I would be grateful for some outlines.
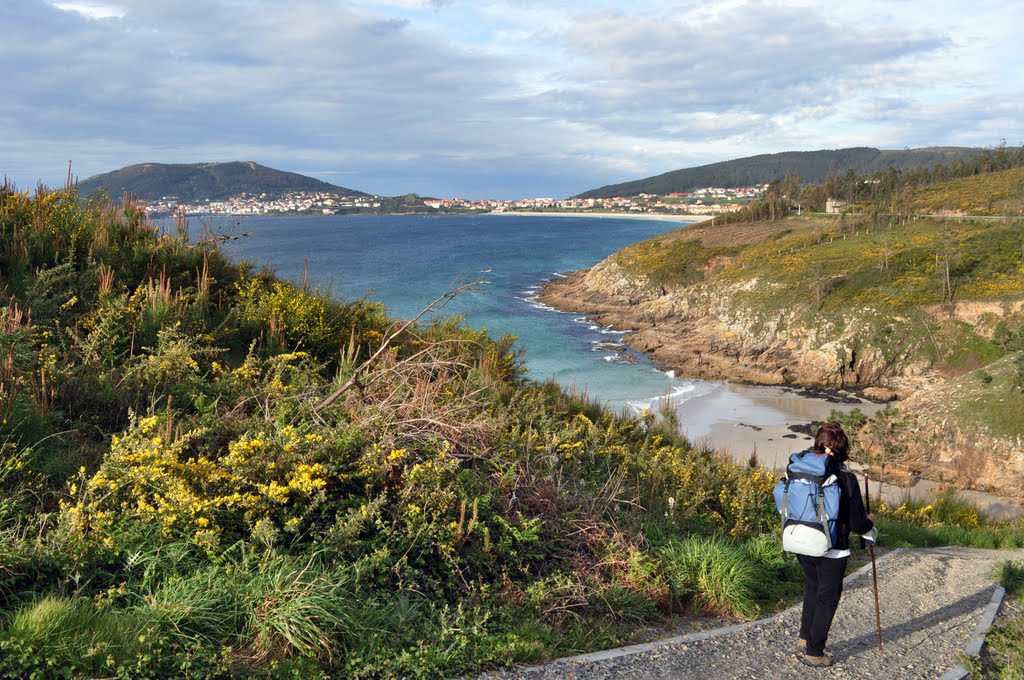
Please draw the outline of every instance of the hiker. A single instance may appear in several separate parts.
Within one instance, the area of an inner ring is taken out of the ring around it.
[[[874,515],[866,513],[856,476],[843,465],[849,458],[849,440],[838,421],[822,424],[816,434],[812,450],[815,455],[826,456],[826,475],[835,475],[841,491],[839,495],[839,508],[835,524],[835,538],[830,549],[821,558],[798,554],[797,558],[805,574],[804,594],[799,643],[802,652],[801,661],[810,666],[824,667],[833,665],[833,659],[823,652],[833,618],[840,600],[845,572],[850,552],[850,533],[860,534],[865,542],[874,543],[877,533],[874,527]]]

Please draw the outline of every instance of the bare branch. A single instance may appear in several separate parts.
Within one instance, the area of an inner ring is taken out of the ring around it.
[[[467,281],[464,276],[454,280],[449,286],[444,293],[431,302],[414,317],[404,323],[396,330],[390,333],[382,340],[381,345],[370,357],[357,366],[349,380],[314,408],[314,412],[319,412],[328,407],[353,386],[363,389],[359,382],[359,376],[385,352],[393,341],[428,313],[438,311],[461,293],[485,283],[482,279]]]

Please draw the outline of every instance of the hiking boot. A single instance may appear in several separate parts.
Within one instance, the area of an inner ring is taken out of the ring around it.
[[[817,667],[828,667],[834,665],[834,660],[826,654],[819,656],[812,656],[804,653],[800,658],[801,662],[808,666]]]
[[[802,638],[798,638],[797,645],[798,643],[798,649],[805,652],[807,643],[806,639]]]

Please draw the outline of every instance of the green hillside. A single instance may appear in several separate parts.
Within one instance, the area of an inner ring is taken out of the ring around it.
[[[779,308],[799,311],[810,324],[817,317],[834,317],[868,305],[882,316],[904,315],[916,309],[948,302],[995,301],[1024,297],[1024,264],[1021,247],[1024,243],[1024,228],[1020,223],[990,220],[949,221],[933,218],[922,218],[895,225],[866,218],[818,215],[792,215],[779,220],[686,227],[628,247],[611,258],[633,274],[650,280],[655,286],[755,281],[759,284],[740,294],[739,301],[768,311]],[[945,276],[945,261],[949,258],[949,280]]]
[[[679,372],[758,381],[873,388],[881,386],[902,396],[897,408],[878,415],[859,432],[863,461],[884,464],[905,483],[919,476],[1017,497],[1024,486],[1024,466],[1007,465],[1003,451],[1019,451],[1024,424],[1018,416],[1024,405],[1024,220],[1019,216],[1024,196],[1024,154],[999,148],[960,169],[969,175],[941,182],[945,169],[884,173],[869,180],[853,174],[836,188],[852,198],[844,214],[796,213],[794,203],[775,190],[740,212],[681,229],[624,248],[590,271],[596,281],[576,298],[599,291],[609,303],[628,298],[627,321],[658,360]],[[801,193],[828,193],[823,186],[807,185]],[[960,213],[1002,216],[965,218]],[[922,214],[952,212],[947,218]]]
[[[133,165],[85,179],[78,184],[79,194],[89,196],[104,190],[115,200],[119,200],[126,192],[145,200],[154,200],[173,196],[183,203],[205,200],[219,200],[245,193],[252,195],[266,194],[270,197],[277,197],[289,192],[322,192],[354,196],[367,196],[363,192],[337,186],[300,174],[273,169],[256,163],[235,161],[223,163],[173,164],[146,163]]]
[[[644,193],[663,195],[711,186],[724,187],[752,186],[780,180],[790,171],[806,182],[823,182],[830,173],[842,175],[850,169],[862,174],[881,171],[891,167],[904,168],[950,164],[957,160],[965,161],[982,153],[982,149],[954,147],[938,147],[899,151],[887,151],[864,147],[842,149],[766,154],[673,171],[652,177],[603,187],[582,193],[579,198],[606,198],[618,196],[632,196]]]
[[[934,214],[944,212],[952,212],[970,215],[994,215],[1021,216],[1024,211],[1024,167],[999,172],[979,174],[917,189],[912,196],[913,208],[918,212]]]

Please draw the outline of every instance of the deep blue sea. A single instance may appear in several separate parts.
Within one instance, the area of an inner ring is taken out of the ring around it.
[[[625,246],[681,226],[677,223],[651,220],[565,216],[453,216],[395,216],[221,217],[200,218],[221,233],[242,237],[225,243],[225,251],[232,257],[258,266],[268,265],[288,280],[299,281],[307,264],[311,282],[346,300],[365,297],[382,302],[395,317],[411,318],[460,278],[485,279],[487,283],[457,297],[441,313],[464,315],[466,324],[487,330],[496,337],[507,331],[517,336],[530,377],[539,380],[554,379],[622,412],[637,411],[668,395],[678,402],[710,392],[715,384],[679,378],[658,370],[646,357],[633,355],[637,363],[616,362],[617,352],[610,349],[623,335],[614,329],[603,328],[576,315],[554,311],[532,301],[540,285],[563,272],[589,267]]]

